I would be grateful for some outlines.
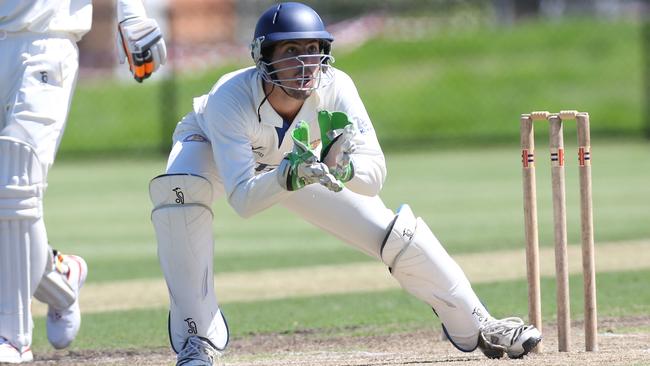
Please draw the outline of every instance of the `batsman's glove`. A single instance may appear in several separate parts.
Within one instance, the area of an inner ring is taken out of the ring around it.
[[[295,129],[290,132],[294,143],[294,150],[286,155],[278,168],[279,173],[278,176],[279,182],[282,187],[289,191],[297,190],[307,185],[315,183],[319,183],[332,191],[337,192],[342,190],[343,186],[329,171],[327,166],[319,161],[317,157],[309,146],[309,126],[305,121],[300,121]]]
[[[320,128],[322,145],[321,154],[321,161],[327,165],[331,173],[341,182],[346,182],[352,179],[354,175],[354,167],[351,159],[351,155],[355,150],[357,146],[354,141],[357,131],[354,125],[349,120],[347,115],[342,112],[331,112],[325,110],[318,112],[318,120]]]
[[[141,82],[148,77],[162,65],[165,64],[167,56],[166,47],[159,26],[155,20],[147,17],[135,16],[121,21],[118,25],[118,33],[117,31],[119,60],[122,65],[128,60],[130,70],[135,80]]]

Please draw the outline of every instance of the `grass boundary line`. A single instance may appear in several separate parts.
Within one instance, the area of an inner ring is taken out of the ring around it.
[[[337,265],[330,265],[274,270],[223,273],[215,275],[215,285],[220,303],[248,302],[320,295],[379,291],[399,288],[397,282],[392,279],[384,266],[374,262],[362,262]],[[168,307],[168,293],[164,280],[159,278],[96,283],[87,283],[83,290],[80,303],[83,313],[94,313],[164,307]],[[454,257],[473,284],[495,282],[521,279],[526,277],[524,249],[459,255]],[[598,272],[611,272],[650,268],[650,239],[620,242],[603,243],[596,246],[596,267]],[[540,272],[542,276],[554,276],[554,248],[540,248]],[[581,248],[577,245],[568,245],[570,274],[582,273]],[[45,305],[35,301],[32,309],[35,317],[45,316],[47,310]]]

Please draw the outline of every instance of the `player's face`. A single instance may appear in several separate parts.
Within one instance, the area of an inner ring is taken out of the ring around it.
[[[320,43],[316,40],[291,40],[278,43],[275,48],[272,56],[273,68],[278,71],[275,76],[280,81],[283,86],[287,86],[286,91],[291,97],[298,99],[305,99],[309,97],[318,80],[318,74],[321,70],[320,65],[321,61],[320,50]]]

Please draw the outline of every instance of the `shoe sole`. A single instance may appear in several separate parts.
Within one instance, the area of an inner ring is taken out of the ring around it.
[[[522,344],[522,348],[525,350],[520,354],[518,355],[514,355],[508,354],[508,357],[512,359],[517,359],[521,358],[527,354],[533,349],[541,342],[542,338],[540,337],[531,337]]]
[[[28,363],[33,362],[33,355],[30,350],[29,353],[24,353],[21,355],[15,357],[9,358],[0,358],[0,364],[15,364]]]

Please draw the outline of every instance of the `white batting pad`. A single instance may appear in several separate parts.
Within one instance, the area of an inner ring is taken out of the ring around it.
[[[479,330],[479,319],[488,314],[473,290],[463,271],[448,254],[426,224],[421,218],[416,218],[408,205],[403,205],[387,235],[381,251],[382,260],[389,266],[391,273],[404,289],[413,295],[431,305],[440,318],[447,331],[448,335],[456,347],[464,351],[472,351],[477,347]]]
[[[210,208],[213,198],[212,186],[208,180],[200,176],[185,174],[165,175],[154,178],[150,184],[150,194],[153,205],[152,219],[158,242],[158,253],[161,266],[169,289],[170,301],[169,329],[172,348],[177,352],[182,349],[186,339],[190,336],[197,335],[208,339],[219,349],[224,349],[228,341],[228,328],[219,308],[214,290],[213,275],[213,251],[212,212]]]
[[[31,298],[44,272],[47,255],[47,238],[42,216],[43,172],[41,164],[32,146],[20,140],[0,135],[0,335],[17,347],[29,346],[31,342]]]

